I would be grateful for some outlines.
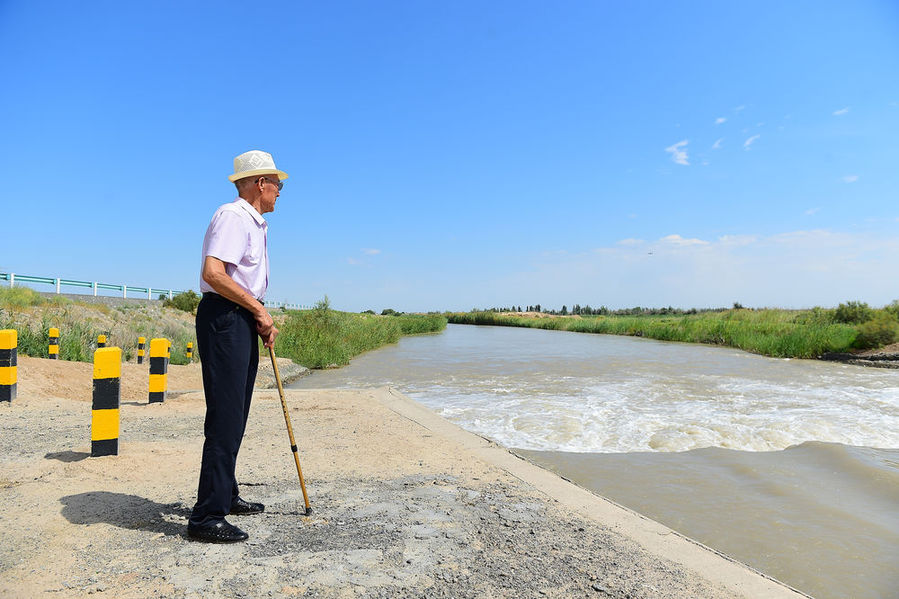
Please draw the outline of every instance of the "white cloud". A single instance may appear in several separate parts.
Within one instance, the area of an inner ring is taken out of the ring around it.
[[[741,235],[725,235],[718,238],[718,242],[723,246],[733,247],[740,246],[746,246],[756,242],[759,238],[754,235]]]
[[[677,234],[672,234],[660,239],[659,242],[680,246],[686,246],[709,245],[709,242],[695,238],[684,238]]]
[[[348,264],[353,265],[360,265],[361,261],[351,257],[346,258]]]
[[[814,207],[816,208],[811,208],[807,210],[806,210],[804,214],[808,216],[814,215],[816,213],[820,210],[820,207]]]
[[[746,106],[745,105],[741,105],[734,108],[734,112],[740,112],[746,108]]]
[[[367,255],[376,255],[381,253],[381,249],[364,248],[363,247],[362,252]]]
[[[527,268],[489,282],[489,289],[479,288],[478,293],[495,293],[497,303],[513,289],[525,297],[533,296],[545,305],[558,307],[576,301],[612,307],[646,306],[709,307],[727,307],[738,301],[749,306],[795,308],[819,306],[832,307],[849,299],[857,299],[875,306],[885,305],[897,297],[895,282],[899,277],[899,262],[894,259],[899,251],[899,238],[893,235],[880,236],[869,232],[845,233],[823,230],[807,230],[764,236],[738,234],[722,236],[711,242],[689,246],[656,243],[631,246],[614,244],[597,251],[559,256],[538,256]],[[490,304],[489,300],[478,300],[476,304]],[[846,289],[852,290],[852,297],[846,296]]]
[[[845,183],[853,183],[857,181],[858,181],[859,177],[858,175],[849,175],[842,177],[842,179]]]
[[[672,159],[676,164],[685,165],[685,166],[689,165],[688,156],[686,146],[689,143],[688,140],[683,140],[666,148],[665,151],[672,154]]]
[[[750,137],[745,141],[743,145],[744,149],[748,150],[753,143],[762,136],[759,134],[757,134]]]
[[[718,117],[717,119],[716,117],[715,124],[718,125],[722,124],[727,121],[726,117]]]
[[[723,142],[724,138],[719,138],[719,139],[715,141],[712,147],[712,149],[716,150],[721,148],[721,143]]]
[[[644,240],[632,238],[626,238],[628,239],[623,239],[617,242],[617,245],[624,246],[633,246],[643,244]]]
[[[849,108],[848,106],[841,109],[837,110],[832,113],[835,116],[842,116],[846,114],[850,111],[850,106]]]

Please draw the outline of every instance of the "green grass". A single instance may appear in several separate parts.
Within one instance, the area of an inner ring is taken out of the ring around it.
[[[63,360],[92,362],[98,334],[107,334],[109,346],[121,347],[125,361],[136,357],[138,336],[147,337],[147,352],[151,338],[164,337],[172,341],[171,364],[187,364],[186,346],[195,336],[192,317],[172,308],[125,305],[113,307],[102,304],[72,301],[65,298],[46,298],[28,288],[0,288],[0,329],[15,329],[17,333],[17,352],[22,356],[48,357],[49,330],[52,326],[60,329],[59,358]]]
[[[276,340],[275,349],[277,353],[309,368],[323,368],[346,365],[356,355],[397,341],[404,335],[438,332],[446,327],[446,319],[441,315],[415,315],[383,316],[333,311],[324,300],[311,310],[289,312]]]
[[[131,360],[136,356],[138,336],[147,337],[147,352],[151,338],[162,337],[172,341],[171,364],[187,364],[186,344],[195,340],[194,317],[183,311],[156,303],[147,306],[126,304],[114,306],[99,304],[48,299],[28,288],[0,288],[0,329],[16,329],[18,336],[18,354],[26,356],[47,357],[49,341],[49,328],[60,328],[59,357],[63,360],[91,362],[96,348],[97,334],[108,335],[108,346],[122,347],[124,360]],[[277,315],[281,332],[275,344],[278,353],[312,369],[346,365],[357,354],[400,340],[401,336],[442,331],[447,323],[442,315],[409,315],[381,316],[340,312],[330,309],[326,298],[313,310],[290,312],[284,317]],[[195,343],[193,361],[199,359]]]
[[[505,315],[492,312],[447,313],[448,322],[456,324],[474,324],[539,328],[580,332],[640,336],[661,340],[729,346],[768,356],[779,357],[813,358],[827,352],[843,352],[851,349],[858,335],[857,326],[835,322],[823,310],[794,311],[770,309],[760,310],[739,309],[678,316],[619,316],[528,318]]]

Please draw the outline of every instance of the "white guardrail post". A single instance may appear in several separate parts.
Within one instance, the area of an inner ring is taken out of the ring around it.
[[[55,282],[56,290],[56,294],[60,294],[60,283],[61,279],[60,278],[56,278]]]
[[[14,281],[15,277],[14,273],[10,273],[9,278],[9,286],[10,288],[14,287]]]
[[[93,282],[92,284],[93,296],[97,296],[98,295],[97,291],[98,287],[97,288],[98,284],[97,282]]]

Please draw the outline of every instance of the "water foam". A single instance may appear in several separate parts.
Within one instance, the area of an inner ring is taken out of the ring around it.
[[[437,408],[444,417],[480,434],[490,437],[504,445],[526,449],[583,452],[685,451],[709,446],[752,451],[775,451],[811,440],[874,447],[899,447],[899,386],[875,388],[856,386],[789,384],[705,374],[698,390],[695,377],[688,386],[671,379],[655,380],[651,377],[633,380],[607,382],[568,379],[566,392],[557,394],[527,388],[509,381],[485,380],[477,384],[435,386],[411,391],[413,398]]]
[[[875,369],[819,361],[771,359],[731,349],[672,343],[625,337],[510,328],[451,326],[442,335],[405,338],[397,345],[358,357],[349,367],[304,378],[298,386],[393,386],[463,427],[514,448],[576,452],[677,452],[709,447],[755,451],[775,451],[810,441],[883,448],[899,448],[899,371]]]

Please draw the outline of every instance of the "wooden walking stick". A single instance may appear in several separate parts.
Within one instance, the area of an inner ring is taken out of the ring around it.
[[[273,347],[269,348],[274,372],[280,397],[281,404],[286,424],[292,451],[305,503],[305,515],[310,515],[312,510],[309,501],[300,464],[298,456],[298,451],[293,432],[279,372]]]

